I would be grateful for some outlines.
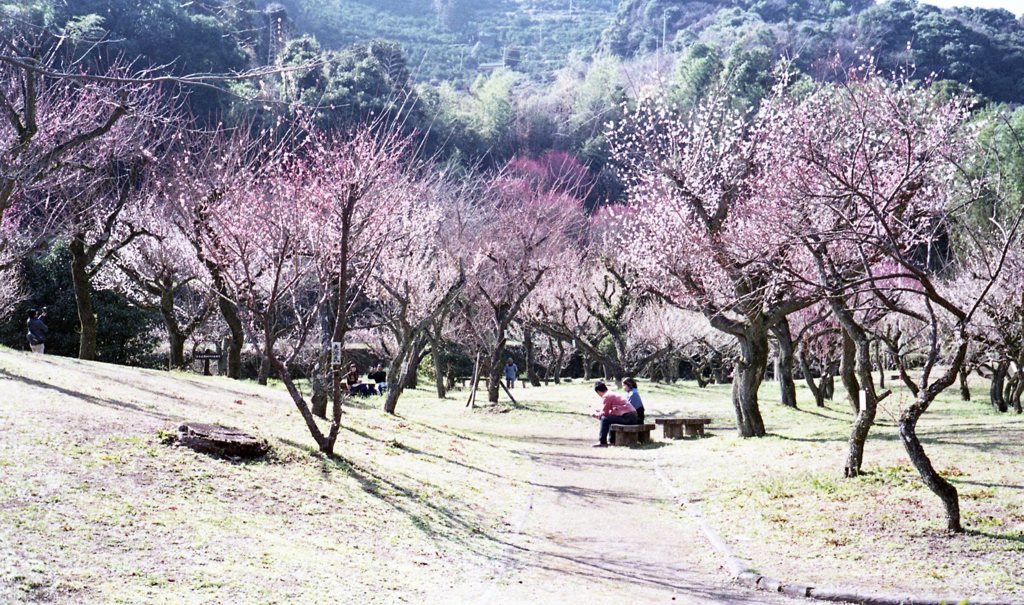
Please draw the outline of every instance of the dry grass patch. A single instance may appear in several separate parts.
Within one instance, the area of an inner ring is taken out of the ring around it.
[[[0,602],[323,602],[445,602],[453,588],[475,584],[492,572],[491,559],[500,551],[509,513],[517,504],[518,466],[506,449],[473,436],[472,429],[450,428],[447,420],[466,416],[459,403],[441,403],[420,392],[403,401],[416,418],[391,417],[367,406],[349,407],[336,460],[313,451],[300,419],[284,392],[235,382],[0,352],[0,471],[0,544]],[[216,459],[161,442],[184,419],[229,424],[268,438],[274,449],[269,457],[249,464]]]
[[[1024,424],[1020,417],[996,414],[982,401],[960,402],[954,392],[939,401],[921,423],[920,434],[935,465],[958,487],[967,534],[950,536],[944,529],[942,504],[920,481],[898,440],[893,419],[901,394],[896,394],[870,435],[865,454],[866,475],[852,481],[841,477],[852,413],[843,401],[831,402],[826,409],[815,408],[805,391],[801,391],[799,412],[777,405],[776,384],[767,383],[760,394],[769,437],[742,441],[733,434],[727,386],[700,391],[690,387],[655,388],[653,401],[678,401],[682,408],[709,414],[716,419],[714,437],[664,450],[663,463],[675,482],[703,501],[704,512],[732,546],[759,571],[783,579],[821,585],[839,585],[943,595],[1024,595],[1020,571],[1024,563]]]

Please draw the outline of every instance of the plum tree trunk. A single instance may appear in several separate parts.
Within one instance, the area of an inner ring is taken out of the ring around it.
[[[999,412],[1004,413],[1008,411],[1008,406],[1004,394],[1004,386],[1005,380],[1009,367],[1009,363],[1005,361],[1001,361],[993,370],[990,388],[990,393],[991,403],[995,410]]]
[[[953,532],[962,532],[958,494],[956,488],[946,480],[935,470],[922,445],[916,434],[917,421],[928,406],[916,401],[901,416],[898,429],[903,443],[909,457],[925,483],[941,500],[945,510],[947,525],[947,529]]]
[[[524,329],[525,366],[526,364],[527,377],[531,385],[535,387],[540,386],[541,382],[536,370],[534,358],[535,358],[534,345],[532,331],[525,327]]]
[[[779,382],[781,403],[785,406],[797,409],[796,388],[793,374],[794,358],[794,346],[791,335],[790,326],[788,320],[784,318],[772,327],[772,332],[777,340],[778,348],[776,378]]]
[[[879,388],[880,389],[884,390],[886,386],[884,356],[881,350],[881,342],[876,340],[875,343],[875,365],[879,374],[878,380]]]
[[[86,360],[95,360],[97,355],[98,323],[93,307],[90,279],[84,241],[77,236],[72,239],[69,248],[72,256],[71,265],[72,278],[80,329],[79,359]]]
[[[856,367],[857,352],[856,348],[856,344],[844,328],[842,331],[842,351],[839,370],[840,377],[848,396],[848,400],[854,413],[857,414],[859,410],[859,399],[860,385],[857,378]]]
[[[766,433],[758,402],[758,391],[768,364],[769,348],[767,329],[758,326],[749,329],[745,336],[737,336],[740,349],[740,355],[736,362],[733,383],[732,398],[737,421],[738,432],[743,437],[763,437]]]
[[[241,353],[244,342],[244,331],[237,307],[233,302],[221,295],[218,299],[218,308],[229,330],[230,336],[228,343],[227,360],[227,373],[228,377],[236,380],[241,378]]]
[[[502,360],[505,352],[506,338],[506,332],[504,326],[498,326],[496,343],[490,354],[489,365],[488,399],[490,403],[497,403],[499,398],[499,391],[500,387],[501,373],[503,366]]]
[[[411,364],[411,369],[406,374],[405,388],[414,390],[418,388],[418,380],[419,376],[418,372],[419,366],[425,354],[424,344],[421,340],[417,338],[412,347],[409,363]]]
[[[185,367],[184,349],[186,337],[178,323],[174,310],[174,293],[172,288],[161,288],[160,313],[168,335],[169,347],[169,355],[168,370],[181,369]]]
[[[418,351],[415,346],[406,346],[401,349],[390,365],[388,376],[388,389],[383,410],[389,414],[395,414],[398,400],[409,383],[410,373],[415,373],[418,365]]]
[[[872,376],[873,365],[872,360],[871,342],[866,331],[858,322],[843,296],[832,293],[828,299],[829,305],[842,327],[843,346],[841,366],[841,376],[851,398],[851,405],[855,415],[848,444],[848,453],[844,469],[844,475],[849,478],[856,477],[861,474],[865,444],[876,415],[878,398]],[[824,277],[823,262],[818,258],[819,267]]]
[[[1021,369],[1018,369],[1013,381],[1013,386],[1009,399],[1008,404],[1012,406],[1017,414],[1024,413],[1024,409],[1022,409],[1022,395],[1024,395],[1024,376]],[[1021,368],[1019,364],[1017,368]]]
[[[447,391],[445,380],[446,374],[446,365],[447,361],[445,352],[442,348],[442,340],[431,335],[430,339],[435,383],[438,399],[446,399]]]
[[[959,382],[959,389],[961,400],[967,402],[971,401],[971,393],[968,382],[969,374],[969,370],[965,367],[958,372]]]
[[[565,349],[562,342],[558,341],[557,347],[558,353],[555,359],[553,375],[555,384],[561,384],[561,376],[565,355]]]
[[[801,350],[797,356],[801,372],[806,383],[814,398],[817,407],[824,407],[824,375],[822,376],[821,383],[817,383],[813,375],[813,371],[809,360],[806,353]]]
[[[311,375],[311,388],[310,405],[312,414],[321,418],[326,418],[329,396],[329,385],[327,377],[321,368],[328,366],[321,361],[314,369]]]
[[[257,379],[258,384],[264,386],[268,385],[270,365],[266,355],[261,355]]]
[[[710,384],[714,377],[709,372],[709,366],[708,362],[704,361],[699,362],[695,361],[691,361],[691,367],[696,381],[699,388],[705,388]]]
[[[826,400],[831,400],[834,398],[835,388],[835,376],[831,367],[826,367],[820,381],[823,398]]]

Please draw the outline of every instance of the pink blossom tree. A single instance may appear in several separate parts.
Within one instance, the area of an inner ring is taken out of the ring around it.
[[[342,386],[342,361],[334,351],[343,352],[356,306],[365,303],[375,269],[393,233],[386,226],[403,199],[408,177],[405,168],[407,139],[390,131],[366,127],[348,135],[301,131],[283,140],[272,133],[244,133],[230,145],[224,159],[203,162],[218,171],[217,187],[203,186],[198,205],[192,206],[196,239],[193,243],[214,279],[215,289],[236,307],[243,332],[248,332],[285,386],[321,452],[332,454],[341,428],[342,405],[348,391]],[[318,388],[313,386],[308,401],[291,372],[297,359],[308,354],[315,359],[314,376],[330,378],[331,386],[317,410]],[[321,427],[316,417],[327,417],[327,396],[332,402],[327,428]]]
[[[1021,285],[1024,281],[1024,254],[1020,248],[1010,251],[1003,271],[994,285],[989,296],[983,300],[979,319],[974,328],[974,339],[984,350],[981,360],[991,374],[990,399],[994,409],[999,412],[1007,412],[1011,406],[1017,413],[1022,413],[1022,396],[1024,392],[1024,322],[1024,296],[1021,291]],[[966,372],[961,372],[962,383],[966,382],[965,378]]]
[[[663,98],[643,99],[632,113],[610,131],[611,150],[624,175],[630,207],[635,210],[620,246],[645,288],[679,307],[701,311],[714,327],[735,337],[739,350],[734,373],[733,401],[738,431],[743,437],[763,437],[765,430],[758,402],[758,391],[768,362],[770,330],[788,315],[812,303],[816,294],[781,268],[806,256],[785,233],[765,226],[787,221],[788,209],[784,205],[764,204],[752,185],[760,172],[758,131],[766,126],[763,115],[750,116],[733,109],[721,98],[712,98],[686,115],[677,115]]]
[[[228,273],[231,269],[231,257],[223,252],[221,234],[217,226],[219,213],[226,213],[231,206],[231,197],[241,195],[255,185],[260,178],[262,167],[280,160],[282,152],[269,131],[254,132],[244,125],[232,130],[221,129],[209,132],[197,130],[178,132],[173,151],[167,161],[166,173],[161,176],[163,184],[160,191],[162,201],[171,211],[172,221],[191,248],[193,257],[209,280],[207,284],[215,298],[218,311],[229,335],[227,346],[227,376],[236,379],[241,378],[241,354],[246,339],[245,328]]]
[[[175,131],[176,123],[173,113],[159,97],[159,90],[149,89],[146,97],[138,99],[130,115],[111,128],[109,135],[89,148],[89,153],[76,159],[77,167],[58,183],[50,186],[47,192],[65,200],[57,217],[61,234],[67,237],[71,257],[70,268],[80,327],[79,358],[89,360],[96,359],[99,317],[95,313],[92,302],[93,282],[97,275],[118,252],[138,239],[152,235],[142,226],[144,201],[147,188],[153,186],[153,175],[161,160],[157,156]]]
[[[623,262],[619,251],[617,234],[629,224],[623,217],[628,214],[620,208],[606,207],[590,217],[587,223],[587,239],[566,252],[574,255],[574,259],[555,268],[551,274],[530,296],[523,307],[525,323],[556,339],[570,343],[588,359],[601,365],[609,376],[619,382],[627,376],[633,376],[672,351],[673,347],[666,334],[657,334],[651,316],[651,308],[661,308],[645,298],[629,269]]]
[[[330,343],[344,343],[349,329],[353,324],[353,311],[363,299],[381,253],[390,243],[390,232],[383,227],[402,202],[401,193],[408,177],[406,166],[411,154],[410,139],[401,133],[397,124],[378,124],[360,128],[350,135],[316,134],[305,144],[304,162],[293,171],[302,184],[301,194],[314,200],[321,229],[317,234],[316,257],[317,281],[326,298],[320,309],[322,357],[314,373],[313,411],[317,416],[325,417],[329,397],[333,417],[339,420],[344,392],[342,384],[342,367],[335,365],[328,372]]]
[[[444,178],[442,174],[428,175],[400,184],[401,189],[392,187],[390,194],[399,200],[386,217],[380,228],[387,240],[371,269],[373,275],[365,290],[374,308],[373,314],[393,336],[395,343],[388,374],[388,389],[383,410],[394,415],[398,401],[412,374],[417,371],[422,347],[431,340],[431,331],[450,312],[466,281],[462,243],[466,208],[463,189]],[[435,338],[434,355],[440,354]]]
[[[180,369],[186,366],[185,345],[198,332],[216,309],[216,298],[208,286],[210,278],[184,234],[188,231],[188,226],[179,224],[180,218],[173,210],[160,186],[154,186],[135,216],[136,228],[146,231],[146,236],[137,238],[124,244],[97,277],[100,286],[120,292],[137,307],[160,312],[168,340],[168,369]]]
[[[486,364],[489,374],[489,401],[498,402],[499,384],[509,330],[530,295],[554,269],[575,258],[569,242],[580,236],[584,225],[581,199],[561,190],[541,187],[527,179],[498,173],[486,183],[475,207],[474,223],[468,226],[469,244],[472,254],[467,263],[467,296],[470,302],[469,315],[463,315],[467,329],[477,341],[478,349],[487,355]]]
[[[861,471],[864,443],[881,398],[872,381],[871,339],[885,338],[913,400],[901,410],[898,425],[902,443],[924,482],[944,503],[948,529],[961,531],[957,490],[935,470],[917,435],[917,423],[939,394],[955,382],[970,344],[969,331],[981,304],[1000,277],[1010,248],[1017,244],[1019,216],[1004,228],[982,234],[966,219],[979,200],[973,181],[960,186],[955,178],[972,134],[963,128],[968,107],[962,99],[944,101],[925,86],[881,76],[870,65],[852,71],[837,85],[823,87],[802,99],[775,98],[766,111],[774,128],[765,129],[762,165],[771,167],[759,181],[758,189],[767,201],[794,209],[793,221],[772,224],[774,231],[787,229],[800,240],[813,259],[813,270],[803,274],[822,291],[836,319],[853,342],[861,400],[851,435],[844,474],[856,477]],[[904,363],[908,333],[921,335],[923,363],[916,373]],[[950,234],[957,233],[969,243],[954,250],[949,243]],[[873,319],[881,310],[888,316],[882,323]],[[884,331],[898,320],[899,330]]]
[[[59,69],[64,58],[59,47],[49,35],[36,33],[5,23],[0,28],[4,41],[3,59],[0,63],[0,175],[0,270],[7,276],[14,276],[14,266],[26,252],[51,235],[66,200],[47,194],[62,188],[68,179],[82,180],[82,168],[104,154],[97,149],[97,145],[117,146],[117,138],[130,137],[136,129],[121,124],[146,113],[144,107],[153,108],[153,87],[131,84],[118,79],[126,73],[122,66],[114,65],[104,75],[110,77],[87,80],[63,78]],[[5,289],[5,300],[19,291],[12,280],[5,281],[13,286]],[[133,120],[137,126],[146,120]]]

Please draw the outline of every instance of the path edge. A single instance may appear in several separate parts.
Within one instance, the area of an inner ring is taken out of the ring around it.
[[[656,476],[672,497],[701,530],[705,537],[724,560],[730,574],[736,582],[748,588],[765,592],[829,602],[848,603],[863,605],[1024,605],[1023,601],[973,599],[969,597],[943,598],[890,594],[874,592],[862,592],[854,589],[814,586],[805,583],[781,581],[753,571],[745,560],[737,556],[721,536],[700,512],[697,501],[692,500],[677,488],[662,469],[660,452],[654,459],[654,468]]]

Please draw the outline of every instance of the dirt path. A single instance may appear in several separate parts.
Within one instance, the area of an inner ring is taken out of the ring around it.
[[[516,603],[586,604],[619,603],[797,603],[793,600],[756,593],[731,584],[717,557],[697,527],[673,503],[653,471],[657,449],[632,450],[624,448],[592,449],[586,435],[579,435],[578,425],[569,428],[556,422],[549,425],[547,434],[509,437],[517,440],[517,452],[531,461],[530,493],[518,518],[510,520],[515,535],[492,584],[471,601],[484,605]],[[684,447],[690,444],[680,443],[662,447]]]

